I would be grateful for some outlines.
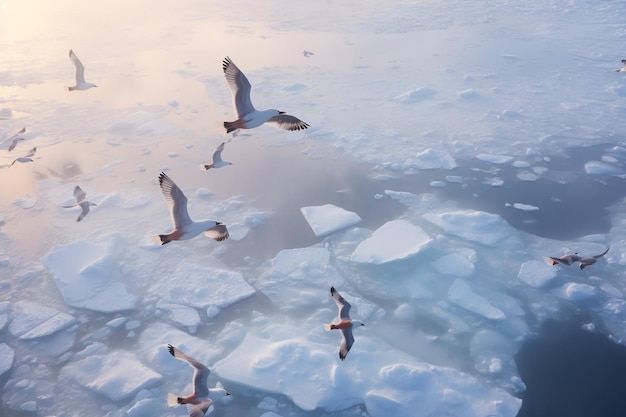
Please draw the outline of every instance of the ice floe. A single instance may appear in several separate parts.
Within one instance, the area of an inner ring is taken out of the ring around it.
[[[428,221],[443,229],[446,233],[458,236],[467,240],[477,242],[485,245],[494,246],[511,235],[512,230],[508,224],[498,215],[481,211],[467,210],[456,210],[437,213],[426,213],[422,216]]]
[[[362,242],[354,251],[351,256],[351,261],[360,263],[381,264],[406,259],[417,254],[429,246],[432,240],[421,228],[405,220],[394,220],[388,222],[375,231],[370,238]]]
[[[359,223],[361,220],[360,216],[356,213],[344,209],[331,204],[327,204],[320,206],[314,206],[302,207],[300,210],[312,229],[316,236],[321,237],[325,236],[339,230],[347,228]]]

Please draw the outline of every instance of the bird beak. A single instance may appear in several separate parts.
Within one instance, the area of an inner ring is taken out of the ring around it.
[[[229,396],[232,394],[229,392],[227,392],[226,395]]]
[[[222,222],[217,222],[216,220],[216,225],[222,225]]]
[[[366,326],[363,322],[361,325],[362,326]]]
[[[281,111],[279,111],[279,114],[284,114],[287,112]]]

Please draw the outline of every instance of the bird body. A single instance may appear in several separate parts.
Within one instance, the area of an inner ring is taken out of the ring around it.
[[[75,78],[77,83],[73,86],[67,87],[68,91],[81,90],[85,90],[89,89],[93,87],[97,87],[95,84],[87,82],[85,80],[84,74],[85,70],[84,66],[73,51],[70,48],[69,56],[76,69]]]
[[[77,203],[73,205],[63,206],[65,208],[72,208],[77,206],[81,206],[81,212],[76,221],[79,222],[84,219],[84,218],[89,212],[89,206],[96,206],[96,204],[86,200],[86,193],[82,190],[80,186],[76,185],[73,194],[75,196]]]
[[[223,68],[226,78],[234,97],[234,104],[239,118],[235,121],[223,123],[224,127],[228,133],[241,129],[252,129],[266,123],[272,124],[281,129],[293,131],[297,130],[306,129],[309,125],[296,117],[275,109],[271,109],[259,111],[255,109],[251,102],[250,96],[251,86],[247,78],[228,56],[223,61]]]
[[[208,170],[212,168],[218,168],[230,165],[233,163],[226,161],[222,160],[221,154],[225,146],[225,142],[223,142],[214,150],[212,157],[212,163],[203,165],[200,169]]]
[[[339,322],[335,324],[328,324],[324,325],[326,330],[341,330],[342,334],[342,342],[340,346],[339,355],[340,360],[344,361],[354,342],[354,339],[352,331],[353,328],[358,327],[365,326],[365,324],[357,320],[351,320],[349,313],[352,306],[338,293],[334,287],[330,287],[331,296],[335,301],[338,307]]]
[[[13,150],[16,146],[18,142],[19,141],[24,140],[24,138],[19,136],[21,134],[25,133],[26,129],[22,127],[22,129],[4,141],[1,146],[3,149],[6,145],[9,152]]]
[[[584,268],[597,262],[598,259],[603,256],[608,252],[610,248],[607,248],[603,253],[589,257],[582,258],[579,260],[580,262],[579,266],[582,271]]]
[[[194,390],[192,393],[184,396],[179,396],[169,393],[167,399],[168,406],[173,407],[183,404],[187,405],[188,411],[190,417],[203,417],[214,399],[220,398],[231,394],[222,388],[208,388],[207,381],[210,371],[206,366],[197,360],[189,356],[170,344],[167,345],[169,353],[177,359],[187,362],[194,370],[192,379]]]
[[[553,266],[559,264],[566,265],[570,265],[575,262],[579,261],[582,258],[576,253],[572,253],[574,254],[567,254],[560,257],[546,257],[545,259],[548,264]]]
[[[158,236],[162,245],[174,240],[186,240],[194,237],[201,233],[205,233],[207,236],[219,241],[227,239],[229,235],[226,226],[219,222],[212,220],[193,221],[190,217],[187,210],[187,199],[182,191],[165,173],[161,172],[159,176],[159,183],[163,194],[170,208],[170,213],[173,225],[173,230],[166,234],[160,234]]]
[[[9,166],[9,168],[13,166],[16,162],[24,163],[29,162],[33,162],[32,158],[35,154],[37,149],[35,146],[34,148],[30,149],[28,153],[25,155],[21,157],[15,158]]]

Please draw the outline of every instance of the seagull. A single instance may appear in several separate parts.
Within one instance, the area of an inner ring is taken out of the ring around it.
[[[69,87],[67,87],[69,91],[78,90],[86,90],[92,87],[97,87],[95,84],[86,82],[85,80],[84,73],[85,69],[82,63],[73,51],[70,48],[69,55],[71,60],[76,68],[76,76],[75,74],[76,81],[76,85]]]
[[[351,306],[336,290],[334,287],[330,287],[331,296],[335,301],[338,307],[339,313],[339,322],[336,324],[325,324],[324,326],[326,330],[341,329],[343,338],[339,352],[339,358],[343,361],[346,357],[354,342],[354,338],[352,332],[352,328],[355,327],[365,326],[365,324],[359,321],[350,319],[349,314]]]
[[[169,393],[167,397],[168,406],[173,407],[183,404],[187,404],[188,412],[190,417],[203,417],[206,412],[213,401],[210,397],[217,399],[231,394],[222,388],[208,388],[207,384],[207,380],[210,370],[204,365],[192,357],[188,356],[178,349],[170,344],[167,347],[170,354],[177,359],[187,362],[194,370],[192,382],[194,387],[193,393],[182,397]]]
[[[23,140],[24,140],[24,138],[19,136],[21,134],[25,133],[26,130],[25,127],[18,131],[18,132],[7,139],[2,143],[2,147],[4,147],[8,142],[9,144],[7,149],[10,153],[16,146],[18,141]]]
[[[230,165],[233,163],[226,161],[222,161],[221,154],[224,149],[225,143],[226,142],[222,142],[214,151],[212,157],[212,163],[207,165],[207,164],[201,166],[201,169],[207,170],[213,168],[218,168]]]
[[[596,263],[597,259],[598,259],[603,256],[609,251],[610,247],[603,252],[603,253],[589,257],[583,258],[580,259],[580,269],[582,270],[586,267],[595,263]]]
[[[249,129],[257,127],[265,123],[273,124],[281,129],[293,131],[298,130],[309,128],[309,125],[301,120],[282,111],[274,109],[259,111],[255,109],[250,100],[250,94],[251,86],[247,78],[228,56],[223,61],[223,69],[228,83],[233,93],[236,110],[238,115],[238,119],[232,122],[223,122],[227,134],[238,129]]]
[[[553,266],[559,264],[566,265],[570,265],[582,259],[578,254],[577,252],[572,254],[567,254],[557,258],[558,257],[546,257],[544,258],[548,264]]]
[[[19,157],[13,160],[13,161],[9,166],[9,168],[12,167],[15,162],[19,162],[24,163],[29,162],[33,162],[32,156],[33,157],[35,153],[37,148],[35,147],[34,147],[24,156],[23,157]]]
[[[65,206],[61,207],[68,208],[74,208],[72,207],[80,206],[82,210],[76,221],[79,222],[89,213],[89,206],[96,206],[96,204],[86,200],[86,193],[79,187],[81,186],[76,185],[73,194],[75,196],[77,203],[73,205]]]
[[[309,57],[315,55],[314,53],[306,50],[303,50],[303,53],[304,57],[308,58]]]
[[[617,69],[616,72],[626,72],[626,59],[622,60],[621,61],[623,65],[620,69]]]
[[[167,202],[170,208],[170,212],[173,225],[173,230],[167,234],[159,235],[161,246],[174,240],[183,240],[190,239],[204,232],[206,236],[210,237],[218,241],[222,241],[228,238],[229,235],[226,226],[219,222],[212,220],[192,221],[187,210],[187,199],[179,187],[162,171],[159,176],[159,182],[163,195]]]

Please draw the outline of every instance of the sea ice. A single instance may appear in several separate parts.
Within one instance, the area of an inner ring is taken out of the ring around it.
[[[465,256],[459,253],[454,253],[443,256],[435,260],[433,264],[438,273],[456,276],[462,278],[469,278],[474,274],[475,268],[474,264],[472,260],[476,258],[474,250],[473,252],[472,250],[470,256]]]
[[[432,240],[421,228],[405,220],[394,220],[386,223],[374,232],[370,238],[362,242],[351,255],[351,261],[361,263],[382,264],[394,261],[406,259],[417,254],[429,246]]]
[[[534,288],[540,288],[545,286],[557,276],[557,269],[554,267],[549,265],[545,262],[536,260],[531,260],[523,263],[521,266],[517,276],[521,281]]]
[[[314,206],[302,207],[300,210],[317,237],[322,237],[342,229],[347,228],[359,223],[361,219],[359,215],[355,213],[336,206],[331,204],[327,204],[320,206]]]
[[[426,170],[427,169],[453,169],[457,167],[456,161],[448,152],[429,148],[407,158],[404,165],[406,167]]]
[[[9,346],[4,343],[0,343],[0,377],[13,366],[14,355],[14,351]]]
[[[613,165],[604,162],[598,161],[590,161],[585,164],[585,170],[588,174],[595,175],[600,175],[600,176],[604,175],[608,176],[611,175],[619,175],[623,174],[623,170]]]
[[[95,243],[91,241],[78,241],[65,246],[56,246],[46,255],[42,258],[42,262],[54,279],[61,292],[66,303],[70,306],[104,312],[112,312],[133,309],[136,304],[136,297],[129,293],[125,286],[112,277],[121,276],[117,251],[124,247],[118,234],[110,234],[103,238],[106,243]]]
[[[573,301],[581,301],[592,297],[597,294],[597,288],[591,285],[583,283],[567,282],[561,287],[555,290],[555,292],[559,297]]]
[[[506,315],[499,309],[493,306],[485,297],[474,292],[467,283],[460,279],[456,279],[448,291],[448,297],[450,301],[466,309],[491,320],[502,320],[506,318]]]
[[[476,155],[477,159],[482,161],[487,162],[494,164],[505,164],[513,160],[514,158],[510,156],[502,155],[497,155],[482,153],[480,153]]]
[[[426,213],[422,216],[428,221],[443,229],[446,233],[456,235],[462,238],[490,246],[494,246],[506,238],[511,235],[511,227],[498,215],[480,211],[468,210],[457,210],[438,213]]]
[[[532,205],[521,203],[513,203],[513,207],[521,211],[538,211],[539,209],[540,208]]]
[[[53,308],[31,301],[19,300],[13,306],[9,327],[9,331],[12,335],[21,339],[32,339],[50,335],[70,326],[75,322],[75,318],[68,314],[59,311]]]
[[[150,288],[150,292],[169,304],[180,304],[195,308],[206,309],[209,317],[216,317],[222,309],[230,305],[253,295],[255,291],[243,278],[242,273],[218,268],[199,265],[186,261],[181,261],[172,275],[163,276]]]
[[[70,362],[61,369],[61,378],[74,381],[82,386],[106,397],[112,401],[118,401],[126,399],[143,389],[154,385],[162,380],[162,376],[142,364],[137,356],[127,351],[119,350],[109,350],[103,345],[95,344],[88,347],[74,356]]]
[[[412,103],[420,101],[425,100],[432,97],[436,94],[436,90],[426,87],[421,87],[414,89],[398,95],[395,99],[403,103]]]
[[[35,206],[35,205],[38,200],[37,196],[29,193],[24,197],[16,200],[13,203],[23,209],[29,209]]]

